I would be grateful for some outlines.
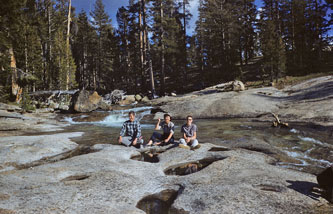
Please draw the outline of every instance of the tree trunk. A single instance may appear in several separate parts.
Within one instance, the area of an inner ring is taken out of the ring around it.
[[[142,79],[141,83],[141,87],[144,87],[145,85],[145,80],[144,75],[145,77],[144,64],[144,43],[143,39],[144,35],[144,31],[142,25],[142,14],[143,10],[142,1],[140,1],[139,18],[139,27],[140,47],[140,52],[141,72],[141,77]]]
[[[11,59],[11,64],[10,64],[12,75],[12,95],[16,96],[16,102],[19,103],[21,99],[21,96],[22,90],[19,86],[17,82],[18,78],[18,76],[16,64],[16,60],[14,54],[13,48],[11,48],[10,47],[9,52]]]
[[[160,2],[160,9],[161,27],[160,32],[161,36],[160,40],[161,44],[161,95],[164,96],[165,94],[165,58],[164,35],[163,21],[164,17],[163,4],[162,0]]]
[[[149,68],[151,88],[152,95],[153,99],[156,94],[155,91],[154,77],[153,72],[152,61],[151,56],[149,56]],[[150,45],[150,44],[148,41],[147,46],[148,44],[148,51],[150,55]]]
[[[142,15],[142,25],[143,23],[142,29],[143,39],[142,43],[143,47],[143,54],[142,56],[143,64],[142,83],[143,90],[147,90],[148,87],[146,85],[146,75],[147,57],[147,43],[146,26],[146,15],[145,0],[141,0],[141,4],[142,10],[141,9]]]
[[[68,15],[67,33],[66,44],[66,60],[67,64],[66,83],[66,90],[69,90],[70,78],[70,63],[69,54],[70,48],[69,44],[70,32],[71,14],[71,0],[69,0]]]
[[[184,27],[183,34],[183,40],[184,56],[184,85],[186,88],[187,82],[187,55],[186,38],[186,26],[187,28],[186,23],[186,1],[188,0],[183,0],[183,14],[184,12],[183,23]]]
[[[142,7],[143,15],[142,13],[143,18],[143,22],[144,38],[144,65],[147,66],[147,63],[149,67],[148,68],[150,77],[151,91],[153,98],[155,94],[154,75],[153,76],[152,60],[150,54],[150,46],[149,41],[147,37],[148,33],[147,31],[146,14],[145,0],[141,0],[142,2]],[[144,80],[142,81],[145,81],[145,77]],[[148,53],[147,51],[148,48]]]
[[[53,84],[52,79],[53,81],[53,76],[51,72],[51,43],[52,39],[51,32],[52,34],[51,23],[51,2],[49,1],[47,1],[47,11],[48,29],[48,40],[46,44],[45,43],[45,47],[46,53],[45,51],[46,57],[46,64],[44,74],[44,89],[49,89]]]

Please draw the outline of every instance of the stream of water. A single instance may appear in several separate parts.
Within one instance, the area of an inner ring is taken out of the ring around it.
[[[283,155],[287,155],[290,159],[281,158],[276,164],[283,167],[314,173],[319,172],[333,163],[333,144],[331,131],[324,127],[311,124],[299,123],[290,123],[290,129],[272,128],[270,122],[260,122],[249,119],[201,119],[193,121],[198,127],[198,138],[200,143],[210,143],[218,145],[230,145],[240,143],[243,145],[251,144],[255,141],[259,141],[279,149]],[[61,119],[68,122],[72,125],[68,127],[68,131],[78,131],[86,133],[81,137],[72,139],[79,144],[91,145],[98,144],[117,144],[117,139],[122,125],[128,118],[128,112],[132,110],[136,112],[136,117],[141,123],[143,137],[147,141],[153,132],[156,121],[152,120],[151,107],[137,107],[137,108],[117,110],[106,112],[96,112],[84,114],[67,115]],[[180,120],[173,120],[176,126],[175,139],[180,139],[180,127],[186,121]]]

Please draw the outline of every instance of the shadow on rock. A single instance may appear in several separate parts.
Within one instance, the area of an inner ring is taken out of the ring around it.
[[[290,185],[287,186],[287,187],[305,195],[317,201],[319,201],[320,194],[317,193],[312,190],[316,187],[318,187],[319,186],[315,183],[304,181],[295,181],[287,180],[287,181]]]

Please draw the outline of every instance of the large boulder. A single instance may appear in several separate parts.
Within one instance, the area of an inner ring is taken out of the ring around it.
[[[233,81],[232,87],[233,85],[233,91],[244,91],[245,90],[245,86],[244,86],[243,82],[237,80]]]
[[[95,92],[86,91],[85,89],[74,94],[73,98],[72,99],[72,110],[76,111],[77,112],[90,112],[99,108],[99,106],[102,100],[102,97],[98,95],[98,94],[95,90]]]
[[[332,166],[327,168],[319,174],[317,176],[317,180],[319,185],[324,191],[324,195],[323,195],[329,202],[333,203],[333,164]]]
[[[103,98],[106,103],[110,105],[112,104],[116,104],[120,102],[120,101],[124,99],[125,93],[123,90],[119,90],[117,89],[115,90],[110,93],[105,95]]]
[[[120,101],[119,104],[122,105],[129,105],[135,102],[136,102],[135,95],[126,95],[124,100]]]

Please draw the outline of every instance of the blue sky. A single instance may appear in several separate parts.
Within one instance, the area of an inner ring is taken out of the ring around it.
[[[105,9],[108,13],[109,14],[112,21],[113,26],[117,26],[116,19],[116,14],[118,9],[122,6],[127,6],[128,4],[128,0],[103,0],[104,6],[105,4]],[[76,8],[76,12],[77,14],[82,10],[86,11],[89,16],[89,12],[93,10],[94,8],[95,0],[72,0],[72,6]],[[190,22],[191,29],[190,27],[189,31],[193,31],[195,26],[195,22],[198,14],[197,7],[198,9],[199,1],[197,0],[190,0],[190,10],[193,16]],[[261,0],[256,0],[256,4],[261,7]]]
[[[107,12],[112,20],[112,24],[116,27],[117,26],[116,17],[117,10],[122,6],[127,6],[128,4],[128,0],[103,0],[105,7],[106,12]],[[94,8],[95,0],[72,0],[72,6],[76,8],[76,12],[77,14],[82,10],[86,11],[89,16],[89,12],[93,10]],[[198,10],[197,9],[199,4],[199,0],[190,0],[190,10],[193,16],[191,20],[190,21],[190,27],[187,32],[191,35],[194,30],[195,26],[195,22],[198,14]],[[262,0],[255,0],[257,7],[261,7],[262,5]],[[331,33],[329,34],[333,34],[333,30],[331,28]]]

